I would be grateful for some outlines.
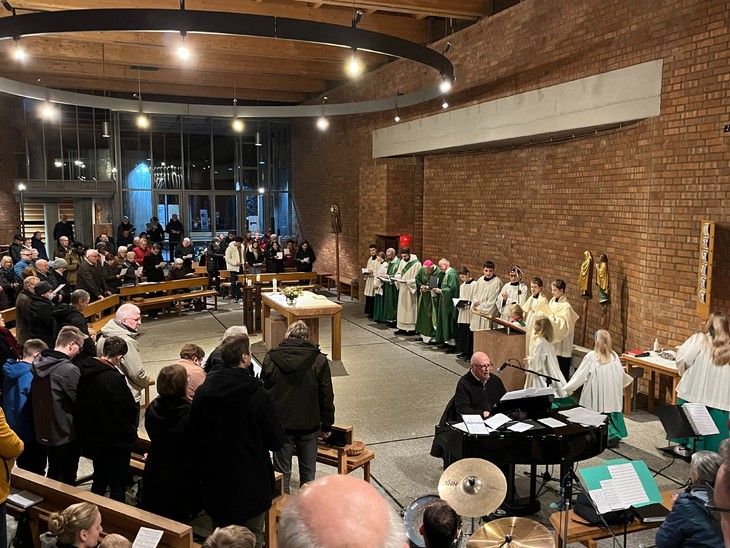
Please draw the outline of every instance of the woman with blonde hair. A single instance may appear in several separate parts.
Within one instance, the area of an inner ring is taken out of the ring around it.
[[[676,359],[677,369],[681,377],[677,387],[678,405],[688,402],[700,403],[706,406],[719,431],[717,435],[703,436],[700,440],[694,439],[682,440],[689,450],[677,449],[679,454],[687,454],[694,450],[704,450],[717,451],[722,440],[728,438],[728,422],[730,407],[730,346],[730,330],[727,316],[722,313],[712,313],[707,322],[705,331],[691,336],[678,350]]]
[[[605,330],[598,330],[595,334],[595,341],[594,350],[587,353],[576,371],[564,388],[568,394],[572,394],[578,387],[583,386],[579,402],[582,406],[607,415],[609,419],[608,429],[609,447],[616,447],[621,439],[628,435],[623,416],[623,390],[633,379],[625,373],[618,356],[612,349],[612,342],[610,333]]]
[[[559,380],[552,381],[550,386],[556,390],[557,398],[566,398],[564,387],[566,380],[560,369],[555,349],[551,342],[553,335],[552,324],[548,318],[542,317],[534,321],[530,355],[523,360],[529,371],[548,376]],[[546,378],[527,372],[525,380],[525,388],[548,387]]]
[[[75,547],[80,548],[96,548],[100,539],[100,535],[103,530],[101,523],[101,515],[97,506],[88,502],[81,502],[72,505],[60,512],[51,514],[49,518],[49,530],[55,539],[55,546],[61,548]]]

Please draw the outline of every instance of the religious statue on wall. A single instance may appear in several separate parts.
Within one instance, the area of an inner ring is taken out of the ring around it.
[[[580,271],[579,284],[581,292],[581,297],[587,299],[592,299],[592,288],[593,266],[593,258],[590,251],[586,250],[584,253],[584,259],[581,265]]]
[[[342,226],[339,206],[335,203],[331,205],[330,210],[332,221],[332,226],[333,232],[337,234],[342,233]]]
[[[610,286],[608,266],[608,256],[604,253],[600,253],[599,261],[596,267],[596,275],[597,279],[596,284],[599,291],[599,303],[601,307],[601,329],[608,329],[608,325],[610,320],[610,312],[609,308],[610,302]]]
[[[99,224],[103,223],[103,205],[99,202],[95,202],[94,204],[95,216],[95,224]]]

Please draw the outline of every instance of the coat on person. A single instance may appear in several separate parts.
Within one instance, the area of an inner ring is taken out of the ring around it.
[[[130,329],[123,325],[120,325],[115,319],[111,319],[101,330],[100,334],[97,341],[97,353],[101,354],[106,338],[114,336],[121,337],[127,343],[128,351],[119,367],[120,371],[125,375],[130,390],[136,402],[140,403],[141,397],[141,392],[149,383],[149,376],[145,370],[139,349],[139,344],[137,340],[140,334],[136,331]]]
[[[656,548],[678,548],[682,547],[693,548],[701,547],[706,548],[724,548],[724,544],[719,521],[713,518],[704,505],[711,498],[706,485],[695,485],[689,493],[680,493],[673,505],[672,510],[661,525],[656,535]]]
[[[63,303],[56,306],[53,312],[54,326],[54,341],[63,327],[70,326],[77,327],[86,337],[84,344],[80,352],[72,361],[76,364],[82,363],[88,359],[97,356],[97,351],[95,342],[89,336],[88,323],[83,315],[79,310],[68,304]]]
[[[4,463],[6,474],[0,474],[0,503],[4,503],[9,495],[10,487],[10,470],[12,470],[16,458],[22,453],[24,446],[23,442],[13,430],[9,427],[2,409],[0,409],[0,454]]]
[[[33,376],[31,391],[34,423],[37,441],[41,444],[54,447],[67,444],[76,440],[76,434],[73,421],[78,381],[80,376],[80,371],[70,360],[66,354],[50,348],[41,352],[35,360],[32,366]]]
[[[82,260],[77,272],[76,289],[82,289],[88,292],[92,301],[97,300],[105,294],[108,290],[103,275],[102,267],[91,263],[85,259]]]
[[[30,307],[29,310],[30,314],[28,326],[28,338],[36,338],[42,340],[50,348],[55,347],[54,324],[54,317],[53,319],[54,306],[50,299],[34,293],[31,297]],[[46,282],[42,282],[36,286],[36,292],[43,290],[41,288],[46,286],[50,289],[50,285]]]

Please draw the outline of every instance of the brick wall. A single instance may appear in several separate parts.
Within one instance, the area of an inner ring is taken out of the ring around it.
[[[708,0],[695,2],[651,0],[633,3],[591,0],[527,0],[450,37],[457,80],[448,102],[454,108],[507,96],[659,58],[664,60],[661,116],[600,134],[561,142],[496,151],[429,156],[422,160],[404,159],[372,160],[371,131],[393,123],[392,113],[332,119],[328,133],[318,133],[311,119],[294,122],[293,189],[301,231],[318,250],[318,270],[334,268],[327,206],[337,200],[343,211],[342,270],[355,276],[376,233],[412,233],[421,258],[450,257],[454,265],[478,269],[485,257],[495,261],[500,276],[509,262],[519,262],[528,276],[539,275],[547,282],[559,276],[568,282],[568,295],[582,317],[584,308],[577,289],[579,267],[585,249],[609,254],[613,304],[610,328],[618,349],[650,345],[656,336],[662,345],[679,344],[701,324],[694,314],[700,220],[713,219],[725,230],[730,224],[729,135],[720,133],[723,124],[730,123],[730,2]],[[391,96],[434,81],[434,73],[400,60],[328,93],[331,102]],[[716,246],[713,310],[730,311],[728,292],[722,287],[730,265],[729,251]],[[404,121],[439,112],[440,100],[399,112]],[[600,312],[596,297],[590,302],[586,326],[590,334],[599,324]]]
[[[3,129],[0,133],[0,244],[11,244],[13,240],[13,235],[19,231],[20,222],[19,205],[16,201],[13,194],[13,177],[15,177],[15,149],[22,141],[22,133],[13,114],[23,107],[20,99],[5,97],[0,102],[0,125]]]

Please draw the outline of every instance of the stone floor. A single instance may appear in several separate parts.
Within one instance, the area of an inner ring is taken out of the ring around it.
[[[333,378],[337,421],[354,425],[356,438],[365,442],[378,455],[372,465],[372,481],[398,512],[419,497],[436,493],[442,469],[440,460],[428,456],[434,428],[453,392],[458,378],[469,368],[467,363],[416,341],[414,337],[396,337],[391,329],[368,321],[359,302],[343,297],[342,342],[342,363],[335,368],[337,375]],[[155,377],[162,367],[175,361],[182,344],[194,342],[209,352],[218,344],[225,328],[242,322],[241,306],[221,300],[218,311],[187,312],[183,317],[162,316],[158,319],[145,319],[141,327],[140,347],[147,371]],[[661,470],[656,479],[660,489],[680,487],[688,477],[688,465],[680,459],[673,460],[656,450],[666,445],[662,428],[657,418],[640,409],[626,418],[629,435],[616,449],[608,449],[598,457],[579,463],[579,468],[601,464],[606,460],[624,457],[644,460],[653,472]],[[557,481],[549,481],[540,495],[542,510],[531,518],[549,526],[550,504],[559,498]],[[630,535],[627,546],[654,545],[653,533]],[[329,354],[331,328],[327,320],[320,327],[321,350]],[[527,490],[527,479],[520,468],[517,486],[523,492]],[[334,469],[319,465],[318,476],[333,473]],[[549,467],[548,471],[554,476],[558,475],[558,467]],[[252,336],[252,343],[261,342],[259,333]],[[599,546],[612,546],[611,539],[601,542]],[[293,487],[298,486],[296,472],[292,482]]]

